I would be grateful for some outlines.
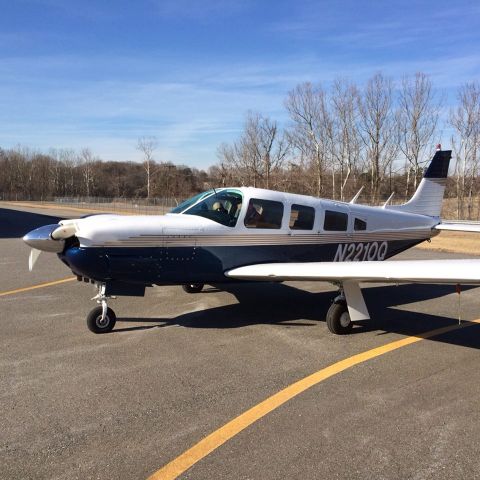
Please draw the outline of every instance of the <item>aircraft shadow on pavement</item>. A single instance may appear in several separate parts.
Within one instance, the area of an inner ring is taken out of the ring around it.
[[[20,238],[30,231],[45,225],[59,223],[57,222],[63,218],[59,217],[46,215],[9,209],[0,208],[0,238]]]
[[[332,291],[313,293],[283,284],[242,284],[244,285],[229,285],[226,289],[236,297],[238,303],[186,313],[173,318],[118,318],[119,322],[144,323],[148,325],[114,329],[112,333],[132,330],[154,328],[176,325],[189,328],[204,328],[225,329],[238,328],[258,324],[266,324],[283,325],[287,327],[316,327],[315,321],[324,323],[326,313],[336,293]],[[364,289],[365,299],[373,319],[355,324],[352,334],[375,332],[379,335],[391,333],[413,336],[452,324],[457,319],[447,316],[443,316],[407,309],[397,309],[393,307],[434,299],[444,302],[446,315],[452,314],[452,300],[441,299],[455,292],[455,287],[451,285],[413,284],[404,284],[397,286],[376,286]],[[428,339],[475,348],[480,348],[480,325],[458,330]],[[463,286],[461,290],[466,291],[474,287]]]

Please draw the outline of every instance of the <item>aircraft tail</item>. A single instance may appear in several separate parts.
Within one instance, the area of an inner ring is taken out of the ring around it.
[[[394,206],[389,206],[386,208],[412,213],[436,217],[440,216],[448,172],[449,164],[451,157],[451,150],[443,150],[438,149],[435,154],[412,198],[405,204]]]

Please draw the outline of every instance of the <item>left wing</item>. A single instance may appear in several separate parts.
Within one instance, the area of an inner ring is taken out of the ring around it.
[[[446,260],[420,260],[345,262],[274,263],[253,265],[236,268],[228,271],[224,274],[231,278],[246,280],[269,281],[289,281],[312,280],[332,282],[360,282],[393,283],[410,282],[419,283],[456,284],[480,284],[480,259],[448,259]]]

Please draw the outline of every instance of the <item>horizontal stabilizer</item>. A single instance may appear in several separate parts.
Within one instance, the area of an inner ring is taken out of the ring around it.
[[[473,232],[480,233],[480,222],[460,221],[454,222],[445,221],[433,227],[437,230],[453,231],[466,232]]]
[[[275,263],[253,265],[236,268],[226,272],[226,276],[237,279],[259,281],[306,281],[311,280],[332,282],[347,281],[385,283],[411,283],[464,284],[480,284],[480,259],[458,259],[453,260],[420,260],[386,261],[344,262]]]

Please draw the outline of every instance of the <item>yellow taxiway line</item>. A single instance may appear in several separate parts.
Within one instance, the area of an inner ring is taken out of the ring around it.
[[[447,326],[426,332],[415,336],[407,337],[355,355],[335,363],[312,374],[294,383],[256,405],[205,437],[192,447],[151,475],[147,480],[168,480],[176,478],[220,446],[251,425],[266,415],[301,393],[327,379],[359,364],[401,348],[429,338],[462,328],[480,324],[480,319]]]
[[[76,280],[76,277],[69,277],[67,278],[53,281],[22,288],[17,289],[3,292],[0,292],[0,297],[24,292],[42,288],[56,285]]]

